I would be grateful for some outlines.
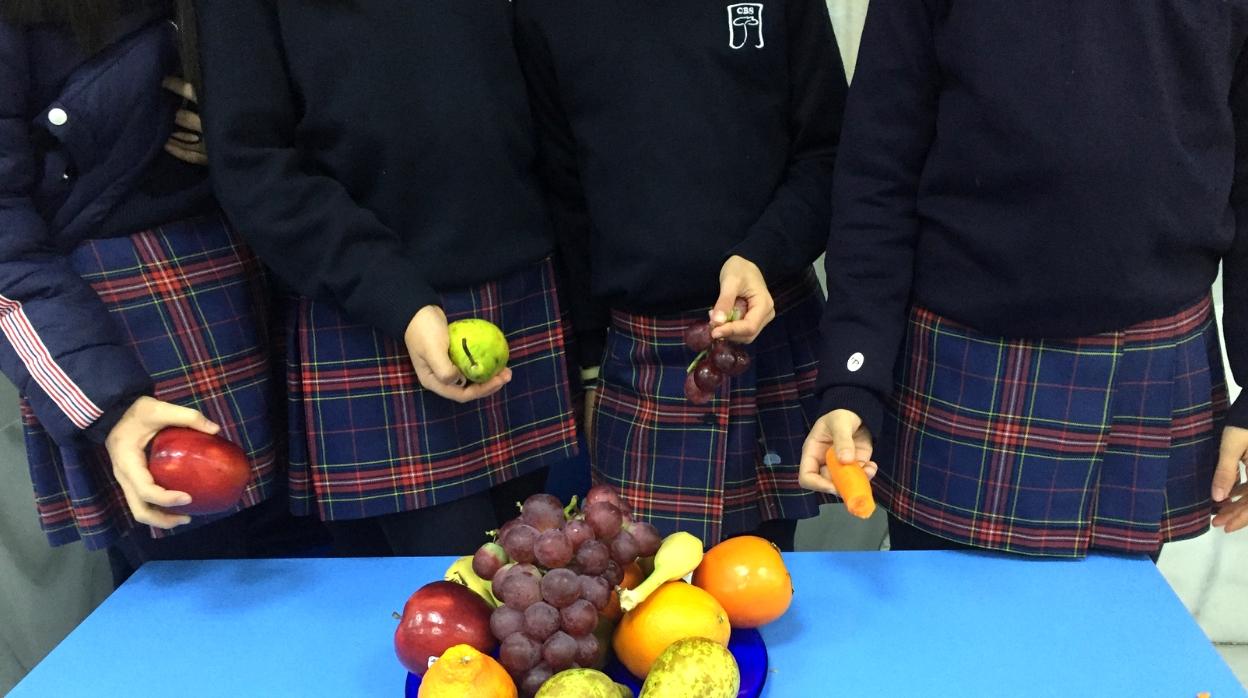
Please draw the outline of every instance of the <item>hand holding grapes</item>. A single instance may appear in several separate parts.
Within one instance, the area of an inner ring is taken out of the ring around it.
[[[753,342],[761,332],[776,316],[773,300],[760,269],[754,263],[734,254],[724,262],[720,272],[720,295],[710,314],[713,339],[724,339],[747,344]],[[745,304],[745,312],[738,317],[732,317],[733,308],[742,300]]]
[[[714,339],[713,334],[717,327],[715,321],[696,323],[685,329],[684,338],[687,347],[698,353],[692,364],[688,367],[684,390],[687,400],[698,405],[708,404],[726,377],[739,377],[747,372],[751,363],[750,356],[743,346],[723,339]],[[734,302],[727,320],[731,324],[748,312],[747,303],[744,299],[738,299]]]

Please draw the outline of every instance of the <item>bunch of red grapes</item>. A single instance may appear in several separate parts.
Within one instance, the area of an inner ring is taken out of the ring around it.
[[[711,333],[715,325],[710,322],[702,322],[689,326],[684,332],[685,345],[699,354],[688,369],[684,387],[685,396],[690,402],[700,405],[709,403],[715,393],[725,381],[725,377],[739,377],[749,369],[751,358],[743,346],[720,339],[713,339]],[[745,302],[739,299],[734,306],[731,320],[739,319],[745,312]]]
[[[626,507],[611,488],[601,484],[590,490],[580,513],[566,513],[557,497],[546,494],[532,495],[522,504],[520,516],[501,526],[497,541],[484,544],[474,553],[473,570],[482,578],[491,581],[494,594],[503,604],[492,613],[490,626],[500,644],[499,660],[515,680],[522,695],[531,696],[554,674],[569,668],[593,666],[601,649],[594,633],[601,612],[609,603],[611,591],[622,582],[625,568],[641,557],[654,556],[662,540],[653,525],[632,520]]]

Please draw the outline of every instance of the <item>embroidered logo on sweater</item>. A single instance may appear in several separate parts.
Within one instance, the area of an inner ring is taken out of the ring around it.
[[[760,49],[764,47],[763,24],[763,3],[738,3],[727,6],[730,34],[729,46],[735,50],[742,49],[751,46]]]

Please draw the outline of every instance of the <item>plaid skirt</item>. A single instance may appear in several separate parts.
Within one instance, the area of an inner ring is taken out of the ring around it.
[[[615,486],[641,519],[653,523],[664,535],[681,529],[698,536],[709,546],[728,536],[756,529],[765,520],[815,517],[824,498],[801,488],[796,480],[801,447],[819,408],[813,389],[817,372],[818,326],[824,300],[813,272],[773,291],[778,315],[749,348],[753,359],[750,371],[738,378],[728,378],[730,391],[720,390],[709,405],[692,405],[683,394],[686,370],[695,353],[683,344],[683,331],[694,322],[706,320],[706,310],[659,318],[615,312],[608,332],[594,419],[592,461],[594,479]]]
[[[71,266],[94,288],[154,382],[154,398],[199,410],[222,427],[222,435],[245,448],[254,473],[238,508],[254,506],[272,493],[277,476],[276,383],[268,350],[267,293],[262,268],[218,214],[169,224],[130,236],[82,242],[70,255]],[[102,446],[61,447],[44,431],[23,399],[22,408],[26,446],[41,525],[53,546],[81,539],[89,550],[107,547],[135,525]],[[191,525],[174,530],[179,532],[226,515],[195,516]],[[156,537],[170,533],[152,528]]]
[[[898,372],[895,402],[886,422],[878,460],[882,469],[873,482],[883,504],[895,516],[929,533],[965,544],[1023,554],[1080,557],[1092,549],[1131,553],[1155,553],[1164,542],[1196,536],[1208,529],[1211,511],[1210,490],[1227,398],[1216,325],[1208,297],[1180,313],[1116,332],[1069,340],[1013,340],[982,334],[919,308],[912,311]]]
[[[295,514],[316,513],[326,521],[366,518],[442,504],[482,491],[524,474],[577,455],[576,431],[569,393],[563,329],[551,262],[544,260],[501,279],[471,289],[440,294],[448,321],[476,317],[496,323],[508,338],[513,379],[503,390],[488,398],[460,405],[421,388],[404,345],[366,326],[349,321],[333,305],[304,298],[291,299],[288,328],[288,378],[290,446],[290,493]]]

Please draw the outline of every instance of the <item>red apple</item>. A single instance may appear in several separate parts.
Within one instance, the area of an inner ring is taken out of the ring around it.
[[[189,505],[169,508],[171,511],[193,515],[219,513],[233,508],[241,498],[251,475],[251,468],[244,451],[236,445],[221,437],[182,427],[167,427],[158,433],[151,442],[148,466],[156,485],[169,490],[185,492],[193,499]]]
[[[420,588],[408,599],[394,637],[395,651],[401,663],[412,673],[423,676],[430,664],[451,647],[461,644],[467,644],[486,654],[490,654],[497,644],[490,629],[491,609],[483,599],[465,586],[447,581],[435,581]]]

